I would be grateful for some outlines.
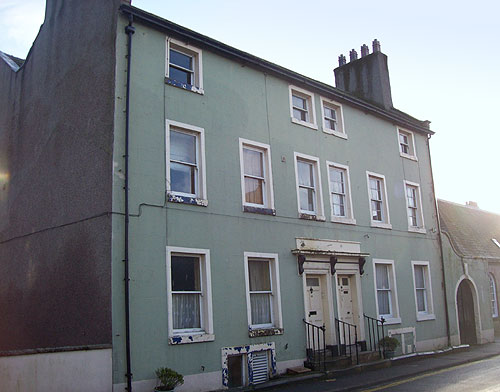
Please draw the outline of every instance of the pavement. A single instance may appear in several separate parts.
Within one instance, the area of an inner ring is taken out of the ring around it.
[[[461,346],[430,352],[413,354],[351,367],[347,369],[326,372],[315,372],[294,376],[284,376],[254,387],[249,390],[300,392],[305,391],[317,392],[328,391],[351,391],[400,380],[420,374],[443,369],[500,355],[500,338],[496,338],[494,342],[481,345],[467,346]]]

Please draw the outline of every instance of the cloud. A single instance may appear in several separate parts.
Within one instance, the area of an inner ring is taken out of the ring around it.
[[[39,30],[40,26],[43,22],[45,7],[45,0],[26,0],[22,1],[14,0],[3,0],[0,6],[0,23],[3,33],[0,37],[0,50],[19,57],[25,58]]]

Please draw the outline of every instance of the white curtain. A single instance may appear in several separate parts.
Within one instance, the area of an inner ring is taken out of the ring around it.
[[[196,294],[172,294],[173,316],[173,329],[186,329],[201,328],[200,319],[200,294],[196,293]]]
[[[251,305],[251,316],[253,325],[260,324],[268,324],[272,323],[271,312],[271,295],[270,268],[269,260],[248,260],[249,278],[250,299]]]
[[[272,324],[271,313],[270,294],[266,293],[250,293],[251,307],[251,316],[253,325],[262,324]]]
[[[389,274],[389,270],[387,265],[380,264],[376,266],[376,275],[377,293],[377,297],[379,312],[379,314],[384,315],[390,314],[390,295]]]

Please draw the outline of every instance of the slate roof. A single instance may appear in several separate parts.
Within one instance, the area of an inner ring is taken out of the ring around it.
[[[25,60],[16,57],[0,51],[0,59],[2,59],[15,71],[16,71],[21,67]]]
[[[476,207],[467,206],[438,199],[438,207],[441,226],[442,231],[448,234],[454,248],[459,254],[465,257],[491,259],[498,259],[500,262],[500,247],[495,244],[492,240],[494,237],[500,244],[500,215],[495,213],[482,210]]]

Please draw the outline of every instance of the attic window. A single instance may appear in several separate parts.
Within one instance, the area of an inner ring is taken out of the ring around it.
[[[492,238],[493,243],[499,247],[500,249],[500,244],[498,240],[494,238]]]

